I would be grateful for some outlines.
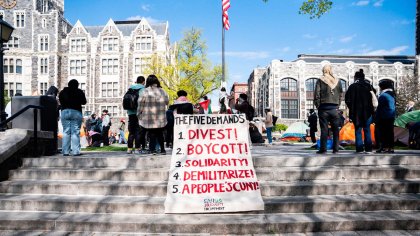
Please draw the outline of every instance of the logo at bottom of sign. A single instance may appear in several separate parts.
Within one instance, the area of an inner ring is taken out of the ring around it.
[[[204,200],[203,198],[204,211],[222,211],[225,209],[223,201],[221,198],[205,198]]]

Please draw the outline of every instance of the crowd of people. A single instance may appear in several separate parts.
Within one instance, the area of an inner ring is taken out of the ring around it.
[[[377,92],[374,88],[365,78],[364,71],[361,69],[354,74],[355,83],[351,84],[345,94],[345,102],[349,111],[348,117],[350,122],[354,123],[355,131],[355,139],[356,153],[372,153],[374,146],[372,140],[372,136],[370,126],[375,122],[376,153],[394,153],[394,123],[396,116],[396,97],[392,81],[384,80],[379,83],[380,92],[378,97]],[[323,67],[323,75],[316,84],[314,95],[314,104],[318,111],[318,116],[312,108],[308,117],[311,140],[314,144],[316,141],[315,133],[317,132],[317,119],[319,119],[319,126],[321,130],[320,143],[318,154],[323,154],[327,152],[327,139],[332,133],[332,145],[333,153],[339,152],[339,132],[344,124],[344,118],[339,108],[341,101],[342,88],[338,78],[333,75],[331,66],[327,65]],[[408,112],[412,111],[415,103],[410,101],[406,110]]]

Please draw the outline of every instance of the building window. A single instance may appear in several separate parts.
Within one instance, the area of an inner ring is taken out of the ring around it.
[[[314,104],[313,101],[315,101],[311,99],[307,99],[306,102],[306,104],[307,112],[308,114],[310,109],[314,109],[315,110]]]
[[[102,97],[118,97],[118,82],[104,82],[101,84],[102,88]]]
[[[285,78],[287,79],[283,79],[280,81],[280,85],[281,97],[284,98],[298,98],[298,93],[297,80],[289,78]]]
[[[86,38],[74,38],[76,39],[71,39],[70,44],[70,51],[73,52],[86,52]]]
[[[41,58],[40,61],[40,74],[48,74],[48,58]]]
[[[49,49],[49,36],[47,35],[43,35],[39,37],[39,44],[40,42],[39,49],[41,51],[48,51]]]
[[[108,110],[108,114],[111,118],[113,117],[117,117],[118,115],[119,109],[118,111],[118,106],[101,106],[101,113],[104,110]]]
[[[5,83],[4,85],[5,93],[7,97],[12,97],[16,95],[18,93],[22,94],[22,83]]]
[[[117,51],[118,49],[118,38],[116,37],[106,37],[108,38],[103,38],[103,51]]]
[[[10,48],[19,48],[19,38],[15,37],[11,37],[11,38],[7,44],[7,47]]]
[[[43,82],[39,83],[39,91],[40,95],[46,95],[48,88],[48,83],[46,82]]]
[[[48,0],[42,0],[42,11],[43,13],[47,13],[49,9],[48,2]]]
[[[141,74],[145,71],[143,70],[148,67],[151,63],[151,58],[147,58],[149,57],[145,58],[135,58],[135,65],[134,67],[135,73],[140,74]]]
[[[15,74],[22,74],[22,60],[20,59],[13,59],[5,58],[3,64],[3,71],[4,73]]]
[[[22,74],[22,61],[21,59],[17,59],[16,62],[16,74]]]
[[[42,28],[46,28],[47,24],[47,23],[46,19],[42,19]]]
[[[118,74],[118,68],[119,66],[118,59],[102,59],[102,74],[105,75],[114,75]]]
[[[4,11],[0,11],[0,17],[3,17],[4,19]]]
[[[87,67],[86,60],[70,60],[70,75],[86,75]]]
[[[341,79],[340,78],[340,82],[342,87],[342,91],[344,94],[347,90],[348,86],[347,87],[347,82],[345,80]]]
[[[15,24],[16,28],[24,28],[25,26],[25,13],[23,12],[15,12]]]
[[[285,99],[281,101],[281,116],[282,118],[291,119],[298,119],[298,100],[293,99]]]
[[[152,36],[141,36],[136,38],[136,42],[135,49],[139,51],[152,51],[152,47],[153,43]]]

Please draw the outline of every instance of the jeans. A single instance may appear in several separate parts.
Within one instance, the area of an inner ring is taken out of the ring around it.
[[[327,145],[328,131],[328,124],[330,124],[333,135],[333,150],[334,152],[338,152],[339,148],[339,131],[340,117],[336,109],[332,109],[330,110],[319,110],[318,113],[321,132],[320,143],[320,151],[325,151],[327,150],[326,143]]]
[[[125,138],[125,134],[124,130],[120,130],[119,133],[120,133],[119,144],[126,143],[127,143],[126,139]]]
[[[80,154],[81,145],[80,144],[80,130],[82,122],[82,113],[79,111],[71,109],[64,109],[61,113],[61,120],[63,128],[62,151],[64,155],[69,155],[71,150],[72,155],[76,155]]]
[[[370,125],[372,122],[372,117],[370,117],[366,122],[365,124],[360,124],[356,127],[355,128],[355,133],[356,151],[359,152],[365,151],[367,152],[371,152],[372,150],[372,140],[371,136]],[[363,143],[362,136],[362,130],[363,128],[364,136],[364,141]]]
[[[267,127],[266,130],[266,132],[269,144],[272,144],[272,127]]]

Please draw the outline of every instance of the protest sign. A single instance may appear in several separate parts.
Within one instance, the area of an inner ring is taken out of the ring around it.
[[[248,122],[244,114],[236,114],[232,115],[175,115],[174,144],[169,175],[167,195],[165,203],[165,213],[204,213],[249,211],[264,210],[264,206],[250,151]]]

